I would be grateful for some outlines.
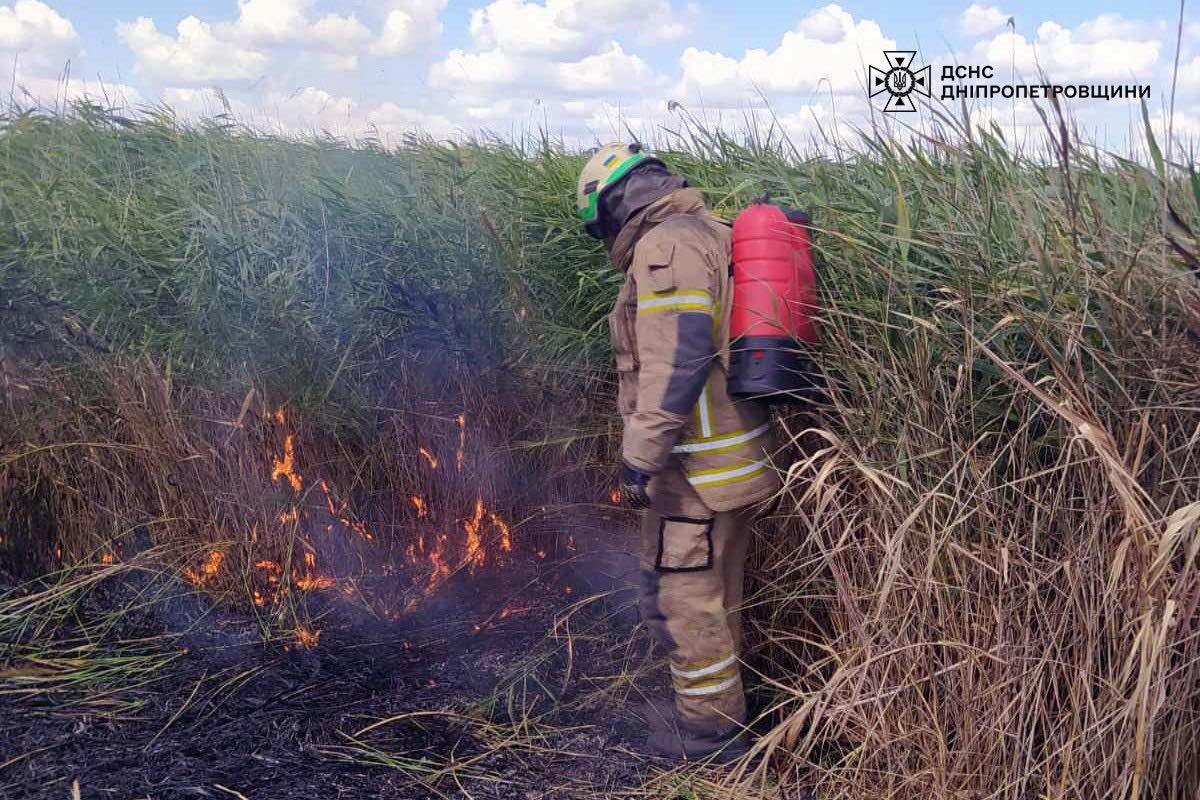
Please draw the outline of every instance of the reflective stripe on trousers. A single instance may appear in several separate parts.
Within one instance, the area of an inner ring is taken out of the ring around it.
[[[739,685],[739,662],[736,654],[731,654],[715,661],[689,669],[682,669],[673,664],[670,666],[675,690],[678,694],[691,697],[699,697],[722,694]]]
[[[687,474],[687,480],[693,486],[718,486],[752,478],[764,472],[768,467],[766,461],[756,461],[749,463],[727,467],[691,472]]]

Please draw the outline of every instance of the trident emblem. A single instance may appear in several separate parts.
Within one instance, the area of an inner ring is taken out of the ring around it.
[[[911,67],[916,51],[883,51],[890,68],[885,72],[873,66],[869,66],[869,96],[873,97],[886,91],[889,95],[883,111],[890,112],[909,112],[917,110],[914,100],[910,96],[914,91],[927,97],[931,96],[931,67],[927,66],[914,72]]]

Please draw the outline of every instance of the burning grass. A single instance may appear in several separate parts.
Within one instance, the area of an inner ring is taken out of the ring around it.
[[[92,376],[105,394],[93,398],[92,417],[73,420],[80,429],[65,436],[78,445],[22,448],[4,464],[7,530],[22,543],[41,537],[36,520],[21,513],[34,507],[30,494],[54,508],[53,556],[43,547],[30,550],[44,561],[27,565],[30,575],[96,554],[105,563],[150,544],[169,546],[180,556],[179,573],[188,584],[259,609],[264,620],[293,630],[300,645],[315,646],[320,632],[306,629],[295,616],[296,594],[331,592],[368,607],[381,617],[395,617],[411,610],[453,575],[502,566],[514,556],[514,516],[522,511],[531,487],[515,479],[513,453],[472,435],[464,411],[443,416],[440,437],[435,423],[419,434],[402,415],[379,420],[385,444],[328,439],[319,431],[306,431],[301,418],[281,405],[264,404],[253,389],[238,410],[210,392],[174,388],[150,362],[96,366]],[[558,541],[525,516],[525,548],[555,549]],[[417,454],[424,448],[452,454],[437,466]],[[86,441],[91,426],[117,434],[107,441]],[[77,384],[60,392],[87,392]],[[133,517],[145,521],[130,530]],[[63,374],[46,380],[73,380]],[[36,402],[25,410],[38,415]]]
[[[998,135],[945,116],[911,145],[878,136],[838,158],[803,158],[768,132],[746,142],[696,129],[662,154],[728,214],[761,194],[814,211],[825,315],[819,360],[831,380],[826,403],[784,413],[786,487],[778,515],[755,541],[749,609],[758,757],[722,778],[668,773],[627,792],[688,797],[818,785],[824,798],[1191,798],[1200,782],[1200,455],[1196,258],[1200,211],[1190,174],[1164,162],[1149,140],[1143,165],[1082,146],[1051,108],[1045,152],[1015,153]],[[524,149],[496,142],[449,146],[416,139],[393,153],[323,142],[284,142],[223,128],[183,128],[166,119],[131,122],[85,108],[70,119],[14,118],[0,135],[7,166],[0,187],[15,222],[0,231],[4,283],[23,300],[0,325],[20,328],[2,363],[7,416],[0,420],[0,555],[28,576],[82,560],[121,570],[153,551],[194,590],[238,605],[289,658],[323,658],[339,640],[316,600],[327,597],[400,625],[462,579],[571,555],[568,526],[542,525],[551,513],[601,515],[614,435],[603,321],[618,281],[597,245],[581,237],[570,203],[580,158],[546,142]],[[401,708],[395,728],[426,729],[443,752],[412,756],[410,739],[364,721],[328,751],[439,786],[496,775],[439,736],[460,723],[524,759],[539,743],[540,706],[589,640],[566,615],[553,629],[563,648],[535,654],[489,688],[474,722]],[[54,656],[11,679],[15,688],[87,686],[102,652]],[[644,665],[631,657],[589,674],[589,703],[618,707],[645,685]],[[530,593],[453,624],[479,637],[538,616],[521,611]],[[22,632],[64,612],[51,587],[11,607]],[[569,608],[593,595],[567,580],[537,589]],[[514,734],[492,729],[502,708]]]

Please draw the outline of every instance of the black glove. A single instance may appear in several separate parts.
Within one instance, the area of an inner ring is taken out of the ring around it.
[[[636,469],[622,461],[619,480],[621,496],[624,503],[634,509],[642,510],[650,508],[650,498],[647,491],[647,487],[652,476]]]

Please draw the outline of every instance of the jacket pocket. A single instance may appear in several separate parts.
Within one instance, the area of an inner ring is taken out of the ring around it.
[[[656,242],[644,253],[639,253],[640,259],[644,264],[647,283],[646,288],[653,293],[660,293],[669,291],[676,288],[677,284],[673,263],[674,242]],[[641,275],[643,270],[636,270]]]
[[[712,537],[713,519],[699,519],[680,516],[665,516],[660,519],[658,544],[655,569],[660,572],[686,572],[707,570],[713,567],[713,544]]]

